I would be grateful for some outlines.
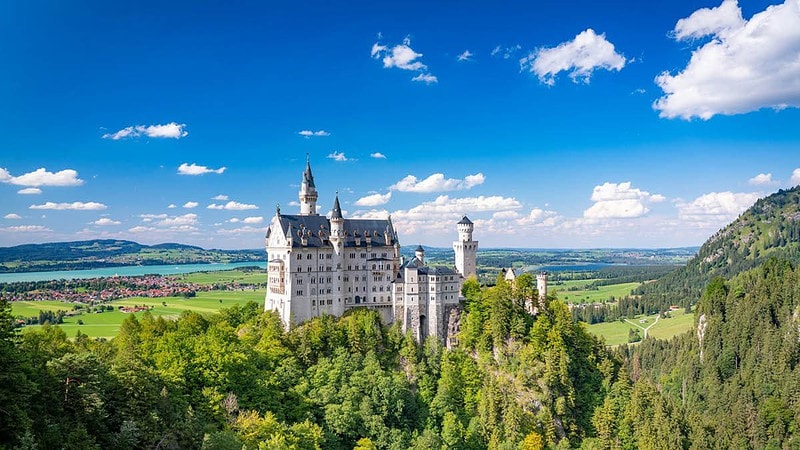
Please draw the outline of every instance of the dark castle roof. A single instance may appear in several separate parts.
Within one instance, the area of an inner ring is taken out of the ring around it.
[[[472,225],[473,223],[465,214],[462,219],[456,224],[461,224]]]
[[[329,238],[331,228],[329,219],[325,216],[309,215],[279,215],[281,229],[285,236],[291,231],[291,237],[293,241],[293,247],[321,247],[330,246]],[[360,239],[360,247],[366,247],[366,237],[371,238],[371,246],[378,246],[392,245],[398,242],[397,234],[389,219],[343,219],[345,236],[344,247],[356,247],[355,240],[357,235]],[[301,245],[301,233],[306,235],[307,245]],[[392,243],[387,244],[386,239],[387,228]],[[267,233],[268,239],[271,231],[271,226]]]

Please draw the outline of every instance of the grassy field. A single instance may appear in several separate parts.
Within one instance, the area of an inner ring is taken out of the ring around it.
[[[684,310],[679,310],[670,312],[673,317],[660,320],[648,330],[648,336],[660,339],[667,339],[690,330],[693,324],[693,313],[685,314]],[[591,333],[605,338],[606,345],[616,345],[627,343],[628,339],[628,333],[630,329],[635,329],[643,336],[642,330],[626,322],[615,321],[615,322],[600,323],[589,325],[588,329]],[[650,316],[638,316],[630,321],[638,324],[640,319],[645,319],[646,323],[640,324],[645,328],[651,325],[658,315],[652,315]]]
[[[579,280],[575,281],[566,281],[560,285],[553,286],[552,291],[556,292],[559,298],[567,303],[592,303],[609,301],[611,297],[618,298],[630,295],[631,291],[640,285],[640,283],[624,283],[601,286],[596,290],[578,290],[572,291],[567,289],[571,287],[577,287],[582,288],[594,280]]]
[[[131,313],[124,313],[118,310],[117,306],[127,306],[144,305],[153,306],[151,313],[156,316],[163,316],[167,318],[175,318],[183,311],[190,310],[203,314],[213,314],[221,309],[252,301],[263,303],[265,293],[262,289],[254,291],[222,291],[200,292],[195,298],[185,299],[181,297],[147,298],[132,298],[122,299],[109,303],[114,306],[115,310],[97,314],[85,313],[79,316],[65,317],[63,324],[59,325],[69,337],[75,336],[78,330],[91,337],[101,337],[110,338],[116,335],[122,322]],[[12,315],[37,316],[40,310],[72,310],[74,304],[52,301],[42,301],[38,302],[12,302]],[[37,325],[27,326],[23,329],[35,329]],[[77,324],[78,319],[83,321],[82,325]],[[134,313],[140,317],[144,312]]]
[[[253,271],[229,270],[218,272],[198,272],[181,275],[180,278],[182,281],[206,285],[219,284],[244,283],[248,284],[267,283],[267,275],[265,270]]]

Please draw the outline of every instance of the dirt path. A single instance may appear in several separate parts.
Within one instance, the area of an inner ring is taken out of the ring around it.
[[[643,338],[646,339],[648,335],[648,330],[657,323],[660,317],[660,315],[658,315],[653,323],[651,324],[647,327],[642,327],[642,326],[627,319],[625,319],[626,322],[637,327],[638,328],[642,329],[644,331],[644,335]]]

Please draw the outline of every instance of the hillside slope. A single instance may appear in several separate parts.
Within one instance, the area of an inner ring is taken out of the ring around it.
[[[800,263],[800,186],[787,190],[782,190],[759,200],[734,221],[710,237],[701,247],[697,254],[683,267],[667,275],[656,282],[641,287],[639,293],[644,294],[646,301],[656,303],[663,306],[674,304],[685,306],[696,302],[708,282],[716,276],[731,277],[758,266],[768,259],[774,257]]]
[[[11,247],[0,248],[0,272],[17,272],[84,269],[125,265],[149,265],[198,263],[264,261],[264,255],[262,250],[208,250],[195,246],[172,243],[161,244],[150,246],[124,240],[90,240],[87,241],[62,242],[38,244],[28,244]]]

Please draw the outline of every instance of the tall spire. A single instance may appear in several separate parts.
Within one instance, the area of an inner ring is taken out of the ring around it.
[[[307,155],[307,162],[305,170],[303,174],[303,181],[308,184],[308,186],[313,188],[315,187],[314,180],[310,165],[310,160],[308,152]]]
[[[338,192],[337,190],[336,194],[333,208],[331,218],[334,219],[341,219],[343,218],[342,214],[338,197]]]
[[[303,173],[303,177],[299,194],[300,206],[301,208],[300,215],[318,215],[317,210],[316,203],[318,196],[315,186],[312,172],[311,170],[309,157],[307,153],[307,160],[306,167]]]

